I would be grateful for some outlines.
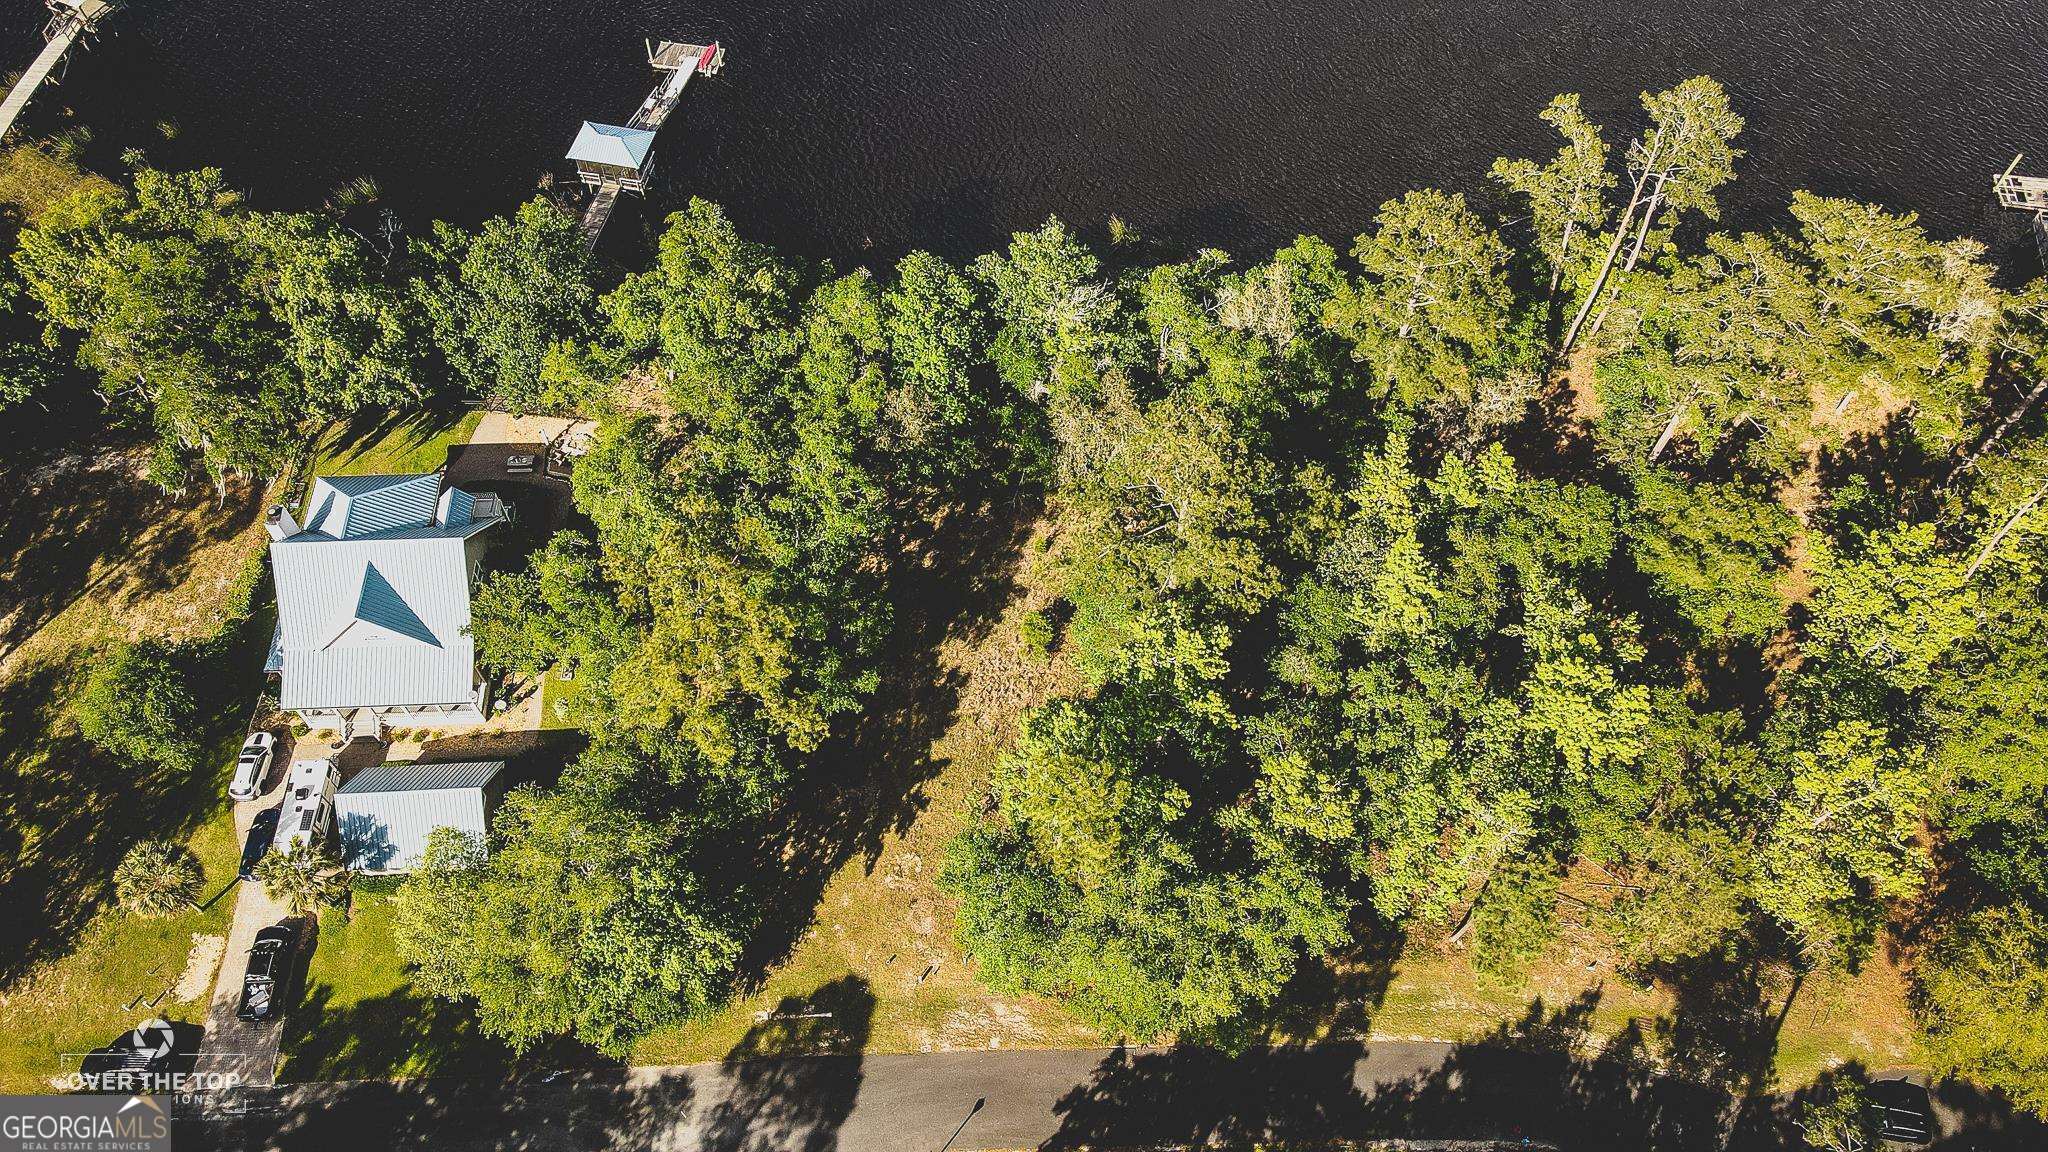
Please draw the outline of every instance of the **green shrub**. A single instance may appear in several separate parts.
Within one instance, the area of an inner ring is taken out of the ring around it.
[[[1052,623],[1042,611],[1033,611],[1023,616],[1019,623],[1019,636],[1026,650],[1036,657],[1044,657],[1049,652],[1055,633]]]
[[[199,721],[199,708],[180,663],[180,651],[156,640],[119,645],[105,652],[91,673],[83,691],[72,706],[84,738],[110,754],[172,771],[188,771],[197,763],[199,746],[194,734]]]

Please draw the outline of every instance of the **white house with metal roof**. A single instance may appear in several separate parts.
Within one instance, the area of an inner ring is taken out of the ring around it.
[[[387,476],[317,478],[303,527],[284,506],[273,507],[266,519],[279,616],[268,669],[280,676],[279,705],[315,728],[333,728],[348,737],[381,735],[385,726],[420,727],[481,723],[488,709],[469,634],[471,585],[480,573],[485,531],[506,517],[498,496],[444,485],[439,474]]]
[[[336,828],[344,861],[352,868],[368,873],[406,873],[417,867],[432,832],[446,826],[482,839],[503,792],[505,764],[501,761],[424,764],[416,763],[383,763],[366,768],[349,779],[335,795]]]

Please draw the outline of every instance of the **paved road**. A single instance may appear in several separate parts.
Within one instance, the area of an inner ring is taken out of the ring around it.
[[[1062,1146],[1114,1137],[1120,1142],[1317,1129],[1316,1114],[1335,1120],[1331,1106],[1369,1094],[1377,1085],[1439,1071],[1454,1049],[1439,1043],[1374,1043],[1369,1049],[1347,1044],[1238,1062],[1218,1057],[1192,1064],[1174,1049],[1018,1051],[796,1058],[569,1075],[552,1082],[514,1085],[447,1082],[316,1084],[247,1095],[254,1114],[238,1122],[183,1126],[177,1146],[296,1149],[390,1148],[563,1150],[605,1148],[703,1152],[935,1152],[953,1135],[952,1150],[1019,1149],[1056,1141]],[[1302,1101],[1326,1096],[1308,1109],[1275,1105],[1281,1097]],[[1275,1123],[1252,1125],[1245,1117],[1270,1111]],[[1187,1110],[1192,1097],[1205,1102],[1197,1113]]]
[[[517,1150],[651,1149],[661,1152],[933,1152],[951,1150],[1125,1148],[1377,1136],[1421,1140],[1502,1138],[1571,1150],[1778,1150],[1799,1144],[1786,1123],[1792,1102],[1767,1096],[1737,1107],[1718,1087],[1559,1047],[1376,1041],[1290,1049],[1259,1049],[1234,1057],[1203,1049],[1012,1051],[798,1058],[573,1074],[550,1082],[500,1083],[437,1081],[306,1085],[245,1094],[248,1116],[182,1123],[177,1147],[300,1150],[348,1149]],[[2048,1148],[2048,1130],[2008,1128],[2004,1113],[1963,1089],[1942,1089],[1953,1133],[1935,1147],[1941,1151]]]

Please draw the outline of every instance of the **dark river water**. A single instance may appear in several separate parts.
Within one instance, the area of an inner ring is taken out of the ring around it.
[[[512,205],[557,165],[580,119],[623,120],[651,85],[642,36],[724,41],[730,58],[722,76],[694,81],[658,145],[663,178],[649,205],[656,213],[695,193],[722,201],[747,230],[793,251],[861,262],[921,246],[968,255],[1053,213],[1098,231],[1111,211],[1172,248],[1214,245],[1253,255],[1304,231],[1340,240],[1362,230],[1381,201],[1417,185],[1481,191],[1491,157],[1554,148],[1536,113],[1556,91],[1578,91],[1617,144],[1638,124],[1637,92],[1705,71],[1723,80],[1750,126],[1729,212],[1738,224],[1764,223],[1799,186],[1917,209],[1936,232],[1980,235],[2030,275],[2036,266],[2022,229],[1989,207],[1988,177],[2025,149],[2048,175],[2048,4],[2027,0],[1106,0],[879,0],[665,3],[648,0],[133,0],[53,98],[93,128],[99,156],[139,142],[158,165],[217,164],[266,206],[315,204],[345,179],[368,174],[410,224],[435,216],[467,221]],[[0,0],[8,61],[29,61],[41,11],[29,0]],[[609,243],[630,247],[644,231],[644,216],[623,214]]]

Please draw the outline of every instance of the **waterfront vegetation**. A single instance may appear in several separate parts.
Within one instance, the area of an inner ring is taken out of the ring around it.
[[[387,948],[405,963],[314,966],[339,1026],[421,1004],[466,1046],[481,1033],[528,1052],[570,1037],[616,1058],[685,1059],[744,1049],[751,1015],[863,989],[856,1043],[911,1048],[1176,1039],[1230,1045],[1381,1030],[1458,1037],[1562,1018],[1717,1094],[1795,1085],[1832,1064],[1930,1063],[2046,1109],[2048,707],[2039,673],[2048,649],[2048,283],[2009,287],[1975,242],[1928,237],[1908,214],[1801,193],[1762,231],[1720,230],[1717,195],[1737,169],[1742,121],[1710,79],[1645,96],[1639,124],[1593,125],[1569,96],[1545,109],[1559,152],[1497,163],[1485,198],[1420,190],[1387,203],[1345,250],[1312,236],[1253,259],[1091,243],[1056,219],[963,266],[923,252],[871,270],[792,262],[696,200],[666,220],[647,268],[607,277],[552,204],[408,243],[343,216],[251,212],[213,173],[136,172],[23,219],[10,274],[44,340],[19,339],[5,396],[62,410],[96,388],[113,419],[150,437],[156,483],[221,490],[280,470],[312,421],[343,421],[319,452],[396,443],[432,456],[457,396],[591,417],[598,431],[573,474],[577,522],[477,593],[475,639],[489,665],[524,676],[569,669],[588,746],[551,786],[516,791],[482,845],[443,840],[426,868],[323,937],[331,956]],[[384,1064],[300,1027],[291,1063],[311,1075],[432,1069],[439,1057],[409,1048]]]

